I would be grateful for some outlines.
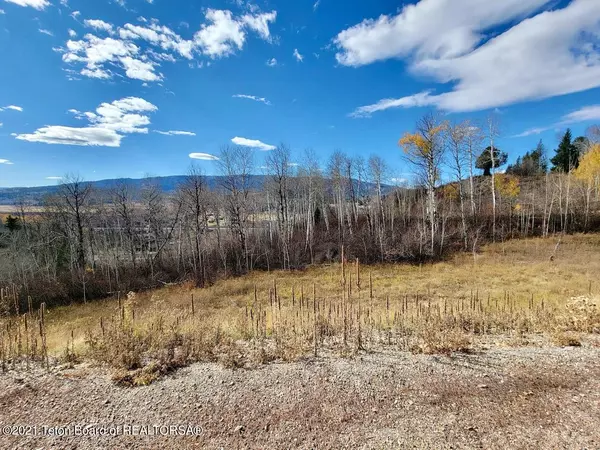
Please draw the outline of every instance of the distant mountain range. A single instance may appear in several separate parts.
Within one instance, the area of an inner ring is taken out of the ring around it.
[[[23,201],[28,204],[33,205],[40,205],[43,199],[47,196],[57,192],[59,186],[57,185],[42,186],[36,187],[26,187],[0,188],[0,205],[14,205]],[[150,180],[147,178],[142,179],[122,178],[93,181],[89,183],[96,189],[103,190],[110,189],[122,184],[129,186],[135,189],[140,188]],[[179,185],[186,180],[186,175],[177,175],[173,176],[157,177],[149,179],[157,183],[165,193],[171,193],[175,191]],[[250,186],[254,189],[260,189],[270,177],[267,175],[250,175]],[[211,190],[220,187],[222,176],[205,176],[206,183]],[[394,186],[384,185],[383,188],[384,193],[389,192]]]

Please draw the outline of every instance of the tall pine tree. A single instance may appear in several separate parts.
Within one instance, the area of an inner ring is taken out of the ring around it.
[[[567,129],[558,147],[555,151],[555,156],[550,160],[553,165],[552,170],[567,173],[578,167],[579,161],[579,150],[577,146],[572,143],[572,134],[570,129]]]

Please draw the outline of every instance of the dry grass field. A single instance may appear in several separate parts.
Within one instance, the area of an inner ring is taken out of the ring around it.
[[[600,313],[596,303],[600,286],[600,235],[574,235],[561,238],[518,240],[486,246],[480,254],[460,254],[445,262],[418,266],[404,265],[382,265],[365,267],[354,261],[293,272],[257,272],[241,278],[221,281],[206,289],[195,289],[188,285],[174,285],[150,292],[126,293],[109,300],[45,310],[43,328],[39,323],[39,313],[33,312],[7,321],[2,332],[2,358],[4,367],[48,355],[48,363],[86,359],[108,364],[116,369],[115,380],[130,384],[147,384],[167,371],[197,361],[217,361],[228,367],[253,367],[272,360],[292,361],[324,350],[345,357],[384,346],[414,353],[445,354],[456,351],[467,352],[490,344],[520,346],[543,339],[559,345],[577,345],[600,330]]]

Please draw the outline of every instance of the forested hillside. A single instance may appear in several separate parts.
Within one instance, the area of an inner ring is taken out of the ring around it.
[[[206,177],[194,166],[186,177],[88,183],[76,177],[68,178],[45,197],[33,214],[27,202],[22,203],[18,213],[7,217],[1,239],[0,280],[19,291],[23,303],[29,296],[36,302],[59,303],[76,299],[87,300],[134,289],[143,289],[190,279],[202,287],[220,278],[255,270],[292,269],[339,260],[343,251],[346,258],[365,262],[420,262],[439,259],[455,251],[476,252],[482,243],[520,237],[598,230],[600,223],[599,199],[600,149],[594,132],[572,141],[568,132],[551,158],[542,144],[501,173],[508,156],[494,145],[497,134],[493,118],[481,129],[467,122],[454,125],[429,114],[399,140],[398,156],[407,160],[417,181],[414,185],[391,189],[386,183],[390,175],[385,161],[375,155],[366,160],[337,152],[322,166],[313,154],[298,155],[283,145],[268,153],[266,175],[256,176],[253,150],[244,146],[224,147],[218,157],[219,177]],[[291,163],[302,156],[302,165]]]

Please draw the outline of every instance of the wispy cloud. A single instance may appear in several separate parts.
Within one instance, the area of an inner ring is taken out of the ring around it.
[[[40,29],[42,28],[38,29],[39,32],[46,35],[50,36],[54,36],[54,34],[50,31],[46,29]]]
[[[164,131],[154,130],[156,133],[169,136],[179,136],[177,135],[186,136],[196,136],[196,133],[188,131],[178,131],[180,130]]]
[[[319,8],[321,1],[322,0],[317,0],[313,5],[313,11],[315,11]]]
[[[409,108],[419,106],[424,106],[428,105],[430,94],[429,92],[423,92],[414,95],[397,99],[383,99],[372,105],[368,105],[357,108],[357,109],[348,115],[351,117],[357,118],[362,117],[370,117],[375,112],[381,111],[392,108]]]
[[[190,153],[188,158],[194,159],[212,161],[216,161],[220,159],[216,156],[211,154],[205,153]]]
[[[44,179],[49,180],[51,180],[58,181],[63,179],[63,177],[59,176],[48,176]]]
[[[270,101],[263,97],[259,97],[252,95],[240,94],[236,94],[231,97],[236,98],[249,99],[257,102],[261,102],[267,105],[271,105]]]
[[[274,67],[278,65],[278,62],[276,58],[271,58],[265,63],[270,67]]]
[[[234,144],[246,147],[256,148],[262,151],[270,151],[275,149],[276,147],[272,145],[263,142],[259,140],[255,140],[242,137],[235,137],[231,140]]]
[[[37,10],[42,10],[46,8],[46,7],[50,5],[50,2],[46,0],[5,0],[6,2],[15,4],[24,7],[31,7]]]
[[[600,105],[592,105],[583,107],[564,116],[563,115],[562,122],[565,123],[575,123],[589,121],[593,121],[600,120]]]
[[[14,163],[7,159],[0,159],[0,164],[9,165],[13,165]]]
[[[12,110],[20,112],[24,111],[23,110],[23,108],[19,106],[13,105],[7,105],[9,106],[1,107],[0,108],[0,112],[3,111],[8,110]]]
[[[531,136],[532,135],[538,135],[546,131],[567,126],[571,124],[593,121],[600,121],[600,105],[589,105],[562,116],[561,120],[549,126],[532,128],[525,131],[514,136],[515,138]]]
[[[537,128],[533,128],[526,130],[523,132],[513,136],[514,138],[527,137],[533,135],[538,135],[552,128],[553,127],[535,127]]]
[[[84,22],[85,26],[92,28],[96,30],[105,31],[109,33],[113,33],[113,25],[102,20],[98,19],[85,19]]]
[[[299,53],[298,49],[294,49],[293,55],[296,59],[299,62],[303,62],[304,57],[303,55]]]

